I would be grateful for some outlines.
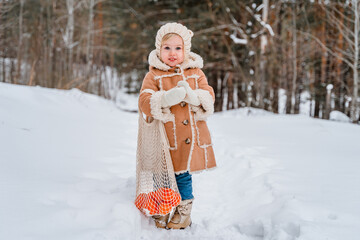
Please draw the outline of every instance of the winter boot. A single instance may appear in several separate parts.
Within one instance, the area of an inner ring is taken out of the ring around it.
[[[164,216],[160,215],[155,215],[151,217],[154,219],[156,227],[159,228],[166,228],[166,226],[168,222],[170,214],[168,214]]]
[[[167,228],[172,229],[184,229],[189,226],[191,225],[191,219],[190,214],[191,216],[191,211],[192,207],[193,199],[188,199],[190,200],[185,200],[180,202],[179,207],[178,205],[173,216],[169,223],[167,224]]]

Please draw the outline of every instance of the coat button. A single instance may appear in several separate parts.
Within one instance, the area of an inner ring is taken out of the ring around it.
[[[186,144],[189,144],[191,142],[190,138],[187,138],[185,141]]]
[[[186,102],[182,101],[180,104],[181,107],[185,107],[186,106]]]
[[[190,122],[188,120],[184,120],[182,123],[185,125],[186,125]]]

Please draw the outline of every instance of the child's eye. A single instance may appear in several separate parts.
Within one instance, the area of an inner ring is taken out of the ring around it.
[[[179,47],[176,47],[176,50],[181,50],[183,48]]]
[[[170,47],[164,47],[164,49],[169,50],[170,50]]]

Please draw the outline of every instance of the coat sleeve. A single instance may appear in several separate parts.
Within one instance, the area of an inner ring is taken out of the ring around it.
[[[195,113],[195,116],[197,120],[206,120],[207,117],[214,113],[214,108],[215,96],[213,88],[209,85],[205,75],[200,69],[199,72],[199,76],[200,76],[198,80],[198,89],[194,90],[200,101],[200,106],[192,106],[192,111],[196,112]]]
[[[156,76],[151,72],[146,74],[146,75],[143,81],[142,86],[140,92],[138,103],[140,110],[146,115],[153,118],[163,121],[163,122],[172,121],[174,117],[171,113],[169,107],[165,108],[161,107],[161,101],[162,97],[165,92],[159,89],[158,82],[154,77]]]
[[[144,78],[140,92],[139,98],[138,100],[138,104],[141,111],[148,116],[153,117],[151,113],[150,100],[151,96],[156,92],[160,90],[159,89],[154,78],[154,74],[150,72],[148,72]]]

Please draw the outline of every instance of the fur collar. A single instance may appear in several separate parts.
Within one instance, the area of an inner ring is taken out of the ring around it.
[[[195,68],[200,68],[200,70],[203,66],[203,60],[201,56],[195,53],[191,52],[190,51],[189,56],[180,66],[182,69]],[[148,59],[149,65],[154,67],[160,70],[167,71],[170,69],[171,69],[171,67],[162,62],[159,58],[156,53],[156,50],[153,50],[149,55]]]

